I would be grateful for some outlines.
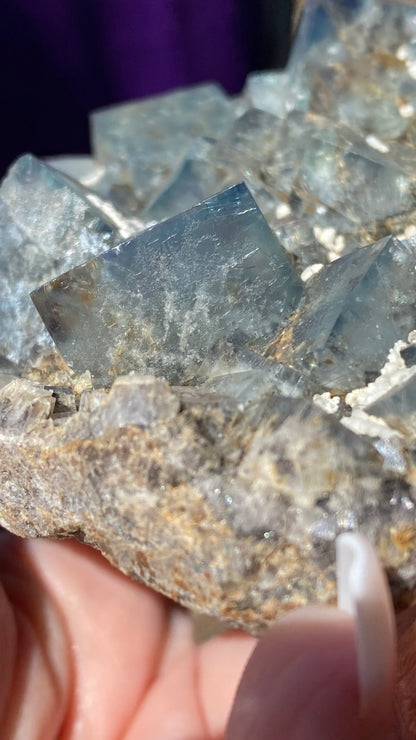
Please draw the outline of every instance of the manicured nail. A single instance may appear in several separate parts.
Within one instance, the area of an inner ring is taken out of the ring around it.
[[[389,587],[384,571],[372,546],[363,535],[352,533],[346,533],[339,536],[336,542],[337,560],[338,608],[346,611],[354,617],[356,625],[355,629],[361,713],[367,716],[380,707],[384,697],[388,703],[391,699],[395,674],[396,654],[396,637],[394,613]]]

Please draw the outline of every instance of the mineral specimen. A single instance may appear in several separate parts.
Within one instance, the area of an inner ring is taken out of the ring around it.
[[[183,604],[258,633],[286,609],[312,602],[332,603],[335,598],[335,537],[347,529],[363,532],[376,547],[388,573],[396,606],[416,601],[416,319],[415,298],[416,250],[416,13],[410,6],[369,1],[313,0],[307,3],[287,70],[252,74],[241,97],[232,100],[211,84],[97,112],[92,116],[93,159],[56,159],[48,166],[27,155],[16,162],[0,188],[0,502],[0,524],[21,536],[76,537],[99,548],[120,569]],[[51,346],[29,301],[30,292],[61,354]]]
[[[147,376],[130,375],[116,380],[108,394],[95,391],[94,401],[83,399],[80,410],[56,421],[51,417],[52,393],[39,384],[19,379],[0,390],[1,521],[21,536],[59,536],[72,534],[94,544],[130,576],[141,579],[188,606],[214,614],[258,633],[283,609],[317,600],[327,602],[335,597],[333,540],[338,532],[358,527],[376,542],[384,542],[389,565],[397,570],[393,580],[397,591],[403,574],[409,583],[415,576],[414,558],[400,546],[400,530],[412,528],[413,516],[404,503],[390,504],[392,495],[407,497],[407,483],[384,470],[382,457],[373,446],[307,401],[268,395],[244,407],[229,397],[193,389],[172,389],[163,381]]]

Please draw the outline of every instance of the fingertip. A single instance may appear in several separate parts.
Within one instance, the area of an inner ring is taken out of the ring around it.
[[[0,726],[1,726],[5,708],[8,700],[12,679],[16,655],[16,648],[17,638],[16,625],[12,608],[2,585],[0,585],[0,650],[1,660],[0,683]]]
[[[344,533],[337,538],[337,563],[338,607],[354,617],[357,659],[357,667],[360,692],[360,708],[363,716],[370,715],[382,706],[387,708],[392,697],[395,684],[397,644],[393,605],[385,573],[374,549],[366,538],[357,533]]]
[[[369,542],[361,535],[350,534],[341,536],[337,545],[337,573],[340,608],[309,608],[290,613],[261,638],[242,678],[228,726],[227,740],[247,740],[254,737],[264,740],[280,738],[302,740],[357,740],[372,737],[382,740],[391,736],[395,674],[396,642],[392,602],[384,572],[375,552]]]
[[[281,620],[261,638],[249,662],[239,687],[227,731],[227,740],[247,740],[254,737],[263,740],[275,740],[279,738],[303,740],[322,740],[335,737],[339,740],[358,739],[359,694],[354,645],[354,627],[352,618],[333,609],[307,608],[290,614]],[[344,724],[348,726],[348,733],[344,734]]]

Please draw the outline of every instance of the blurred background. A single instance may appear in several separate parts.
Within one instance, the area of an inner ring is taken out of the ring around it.
[[[3,0],[0,29],[0,98],[2,106],[2,121],[0,143],[0,176],[16,157],[26,150],[40,156],[68,153],[83,153],[89,151],[88,112],[95,108],[209,80],[219,81],[230,94],[239,92],[249,71],[284,66],[289,52],[294,1],[288,0],[115,0]]]

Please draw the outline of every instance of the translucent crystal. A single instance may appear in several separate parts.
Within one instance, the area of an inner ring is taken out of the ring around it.
[[[215,141],[204,139],[196,141],[192,148],[171,179],[145,210],[142,217],[148,222],[155,221],[160,221],[175,215],[194,206],[220,190],[227,176],[227,169],[221,162],[216,162],[213,153]]]
[[[287,70],[277,72],[263,72],[250,75],[245,88],[246,99],[254,106],[283,117],[293,110],[312,111],[347,124],[363,133],[377,136],[384,140],[399,139],[413,129],[411,110],[406,110],[406,90],[413,81],[414,75],[411,46],[416,36],[416,26],[413,9],[396,3],[379,3],[372,0],[363,0],[343,2],[330,0],[311,0],[306,4],[293,45]]]
[[[381,154],[345,129],[327,129],[313,135],[305,154],[300,171],[297,186],[301,194],[320,201],[364,226],[369,226],[373,223],[415,207],[413,179],[391,159],[386,154]]]
[[[413,375],[410,379],[397,388],[393,389],[366,408],[366,412],[372,415],[383,418],[389,426],[399,431],[408,436],[413,437],[416,435],[416,377]]]
[[[288,253],[295,256],[298,264],[302,269],[311,264],[327,262],[327,253],[323,247],[317,240],[311,223],[305,218],[294,219],[289,217],[280,221],[276,226],[276,232],[281,242]]]
[[[290,93],[290,85],[291,79],[286,71],[270,71],[258,72],[249,74],[245,84],[244,93],[248,102],[250,107],[270,113],[283,118],[296,104],[296,108],[301,110],[309,107],[309,96],[305,90],[305,100],[301,101],[299,93],[294,98]]]
[[[268,360],[244,346],[245,335],[236,332],[231,339],[218,341],[209,351],[192,379],[190,384],[221,394],[233,397],[243,404],[247,403],[266,394],[277,393],[289,397],[300,397],[307,394],[307,383],[302,375],[293,368]]]
[[[294,114],[287,120],[282,120],[267,112],[254,109],[250,109],[236,121],[230,130],[219,143],[218,148],[235,165],[257,177],[265,186],[270,188],[273,193],[289,195],[292,189],[293,183],[301,162],[304,149],[303,139],[299,139],[300,129],[308,129],[303,114],[298,115]]]
[[[244,179],[264,214],[273,221],[273,213],[280,195],[290,195],[293,182],[299,168],[302,151],[299,146],[291,146],[298,132],[295,126],[289,126],[288,123],[260,110],[250,109],[237,119],[225,135],[217,140],[197,140],[172,178],[144,211],[143,216],[147,221],[157,221],[176,214],[208,197],[226,186],[235,184]]]
[[[0,353],[17,362],[26,359],[34,344],[48,344],[50,340],[29,297],[29,292],[42,282],[114,245],[119,239],[117,230],[111,220],[89,202],[83,189],[63,174],[43,163],[31,155],[23,155],[10,169],[0,188]]]
[[[380,487],[380,474],[382,463],[379,455],[366,439],[362,439],[345,428],[338,421],[315,406],[299,399],[284,398],[273,395],[250,405],[246,412],[247,423],[257,429],[244,453],[236,475],[230,480],[224,475],[221,487],[208,489],[204,493],[213,509],[235,529],[241,533],[257,534],[272,530],[278,533],[284,529],[286,537],[293,543],[313,538],[317,525],[328,520],[328,516],[349,512],[350,518],[361,519],[367,506],[371,507],[382,495]],[[338,525],[333,526],[332,541],[340,530],[351,528],[339,516]],[[300,532],[296,535],[292,517],[295,512],[303,520]],[[262,472],[253,480],[254,470]]]
[[[235,398],[242,403],[246,404],[267,394],[277,393],[287,397],[301,397],[304,390],[304,385],[301,375],[291,368],[286,367],[277,363],[271,363],[267,366],[257,369],[233,372],[217,376],[206,382],[203,387],[214,392]]]
[[[93,188],[104,174],[104,166],[96,161],[91,155],[69,155],[50,157],[45,162],[50,166],[87,187]]]
[[[405,362],[406,367],[411,367],[416,365],[416,345],[413,344],[402,350],[400,354]]]
[[[96,111],[91,115],[91,130],[93,151],[100,163],[117,165],[119,181],[132,184],[137,196],[144,204],[149,196],[155,192],[165,178],[169,176],[182,160],[193,139],[203,136],[216,138],[228,128],[236,114],[236,108],[220,87],[214,84],[205,84],[138,101],[114,106]]]
[[[387,237],[372,245],[356,250],[323,268],[315,279],[308,303],[294,318],[290,327],[269,347],[267,354],[279,360],[285,358],[312,374],[318,384],[322,387],[343,392],[357,386],[364,385],[379,373],[387,358],[388,351],[398,339],[405,339],[416,324],[416,311],[414,302],[416,255],[415,250],[393,237]]]
[[[217,341],[241,331],[246,343],[270,337],[296,307],[304,291],[287,260],[282,247],[270,229],[245,185],[240,184],[213,197],[192,209],[153,227],[87,263],[57,278],[32,294],[32,298],[60,351],[76,371],[90,370],[97,384],[106,384],[113,377],[133,369],[150,371],[173,382],[184,381],[202,361],[207,351]]]

